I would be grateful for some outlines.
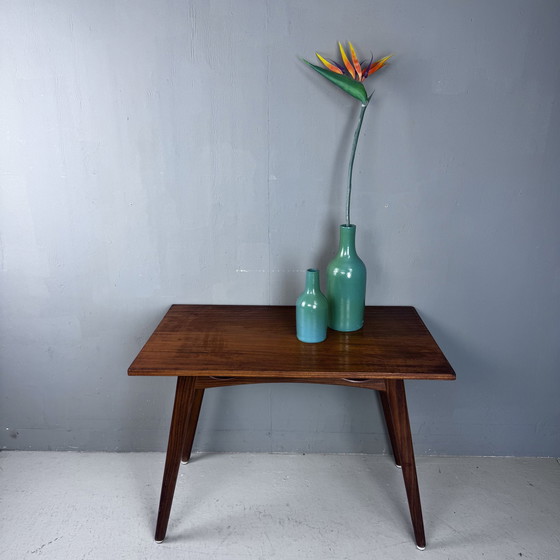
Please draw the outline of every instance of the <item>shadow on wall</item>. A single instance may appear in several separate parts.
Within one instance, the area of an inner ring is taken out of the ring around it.
[[[123,406],[125,410],[121,417],[120,436],[117,436],[118,442],[118,450],[135,451],[165,451],[167,447],[167,442],[176,386],[176,377],[160,376],[151,377],[147,376],[127,376],[127,369],[166,313],[169,305],[159,306],[152,311],[145,309],[138,313],[130,314],[129,344],[123,343],[123,358],[122,363],[127,365],[123,368],[122,375],[127,377],[126,401]]]
[[[316,384],[278,384],[274,383],[221,388],[206,390],[194,445],[195,451],[238,452],[386,453],[391,453],[377,392],[369,389],[349,387],[340,387]]]

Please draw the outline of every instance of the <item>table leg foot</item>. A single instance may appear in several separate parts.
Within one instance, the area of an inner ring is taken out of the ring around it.
[[[156,526],[155,541],[161,543],[165,538],[178,474],[179,466],[189,418],[189,413],[194,394],[194,377],[179,376],[178,379],[167,450],[158,515]]]
[[[182,464],[186,464],[189,462],[192,450],[195,435],[204,394],[204,389],[195,389],[192,405],[190,409],[189,418],[182,451]]]
[[[386,383],[388,404],[394,428],[395,442],[401,465],[416,544],[419,549],[425,549],[426,543],[421,505],[413,447],[407,406],[405,389],[403,380],[387,380]]]

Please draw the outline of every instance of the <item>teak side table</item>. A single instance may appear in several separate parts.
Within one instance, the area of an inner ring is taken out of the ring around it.
[[[455,373],[413,307],[366,307],[364,328],[348,334],[329,330],[327,340],[318,344],[304,344],[295,337],[295,307],[289,306],[173,305],[167,313],[129,368],[128,375],[177,376],[177,385],[166,458],[155,536],[157,543],[165,538],[180,463],[189,461],[205,388],[255,383],[292,382],[315,383],[361,387],[378,391],[380,398],[396,465],[402,467],[403,475],[416,544],[422,550],[426,544],[404,383],[405,379],[432,380],[454,380]]]

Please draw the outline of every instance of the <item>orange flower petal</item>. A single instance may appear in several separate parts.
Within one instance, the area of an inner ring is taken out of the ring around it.
[[[348,42],[348,43],[350,50],[352,62],[357,74],[360,81],[362,81],[362,69],[357,56],[354,48],[351,42]]]
[[[339,41],[339,46],[342,58],[342,60],[345,66],[352,77],[353,78],[355,78],[355,70],[348,58],[341,43]]]
[[[387,62],[393,55],[389,55],[371,64],[367,71],[368,76],[372,74],[384,66]]]
[[[316,53],[317,58],[330,70],[334,72],[339,74],[343,74],[343,72],[336,66],[328,61],[320,55]]]

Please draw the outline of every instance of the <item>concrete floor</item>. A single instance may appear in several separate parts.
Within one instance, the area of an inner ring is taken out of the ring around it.
[[[349,455],[223,454],[196,454],[189,465],[181,466],[167,537],[163,544],[155,544],[153,536],[164,458],[162,453],[98,453],[1,451],[0,456],[0,559],[13,560],[32,558],[64,560],[214,559],[218,560],[255,559],[353,559],[489,559],[560,560],[560,465],[556,459],[419,457],[417,461],[428,547],[424,552],[414,546],[401,473],[387,456]]]

